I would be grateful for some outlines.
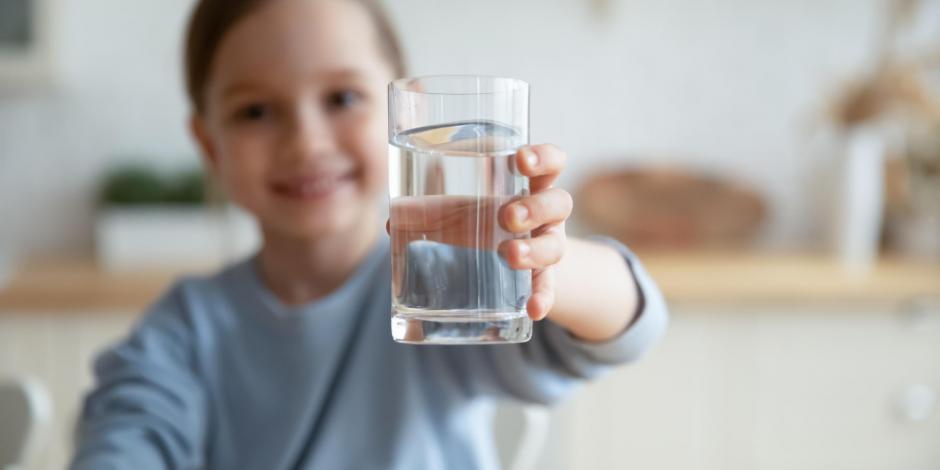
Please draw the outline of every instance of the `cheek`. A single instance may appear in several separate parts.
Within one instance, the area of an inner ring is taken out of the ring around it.
[[[381,181],[383,186],[387,182],[388,164],[388,143],[383,139],[376,141],[379,143],[369,152],[372,157],[372,166],[373,172],[377,178]]]
[[[349,153],[353,154],[360,163],[366,183],[370,190],[377,191],[384,189],[387,179],[387,129],[382,119],[375,119],[369,122],[362,121],[349,127],[349,132],[345,140]]]
[[[370,182],[375,186],[377,192],[385,189],[388,179],[388,145],[385,135],[387,131],[383,128],[381,133],[377,137],[372,139],[374,143],[368,151],[369,158],[368,169]]]
[[[244,198],[254,198],[257,193],[263,192],[266,179],[266,163],[270,160],[263,157],[268,150],[264,140],[245,135],[236,134],[224,140],[224,144],[220,148],[220,171],[226,191],[235,199],[245,203]]]

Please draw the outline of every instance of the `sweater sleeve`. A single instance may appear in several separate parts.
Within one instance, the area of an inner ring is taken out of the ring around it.
[[[475,395],[491,395],[544,404],[550,404],[565,396],[576,386],[585,380],[592,379],[614,366],[638,360],[663,338],[668,322],[668,310],[663,296],[636,256],[625,246],[609,238],[593,237],[594,242],[610,244],[620,252],[632,273],[639,296],[638,310],[632,322],[618,336],[603,342],[592,342],[579,339],[562,327],[549,321],[535,322],[532,340],[522,344],[499,346],[471,346],[462,351],[458,348],[448,351],[458,373],[463,376],[463,388]]]
[[[85,400],[77,431],[76,448],[70,468],[74,470],[99,470],[137,468],[155,469],[198,468],[202,466],[206,408],[203,390],[195,372],[192,348],[192,331],[187,321],[178,286],[150,308],[128,338],[98,357],[94,365],[96,384]]]

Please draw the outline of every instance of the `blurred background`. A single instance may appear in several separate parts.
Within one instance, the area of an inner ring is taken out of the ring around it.
[[[475,73],[523,78],[532,84],[532,139],[559,144],[571,157],[561,184],[574,194],[577,208],[570,232],[612,234],[636,249],[661,284],[674,314],[666,341],[641,363],[614,371],[553,411],[537,468],[780,469],[940,469],[940,41],[940,0],[576,0],[458,1],[399,0],[385,2],[403,40],[412,74]],[[66,460],[81,393],[91,385],[89,365],[96,352],[125,333],[142,309],[179,273],[208,269],[252,251],[258,240],[249,218],[209,196],[187,128],[179,50],[192,0],[137,1],[0,0],[0,384],[0,464],[24,459],[26,469],[61,468]],[[17,415],[19,399],[34,416]]]

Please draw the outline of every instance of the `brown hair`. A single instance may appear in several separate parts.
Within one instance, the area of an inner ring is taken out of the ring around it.
[[[214,57],[224,36],[235,24],[257,8],[272,0],[200,0],[196,6],[189,23],[185,45],[185,75],[187,92],[192,106],[198,112],[204,111],[205,101],[205,88],[208,81]],[[405,75],[404,59],[397,36],[387,15],[375,0],[351,0],[365,7],[376,28],[382,54],[392,67],[396,77]]]

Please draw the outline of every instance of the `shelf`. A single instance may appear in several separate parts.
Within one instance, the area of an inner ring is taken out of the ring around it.
[[[703,305],[859,303],[897,303],[920,297],[940,298],[940,265],[887,259],[882,261],[868,273],[848,272],[823,256],[775,254],[648,254],[641,257],[648,270],[657,281],[670,303],[685,305]],[[212,270],[180,267],[146,271],[114,272],[101,269],[92,260],[39,260],[23,266],[0,292],[0,312],[40,311],[79,312],[88,310],[139,312],[166,290],[181,273],[208,272]]]

